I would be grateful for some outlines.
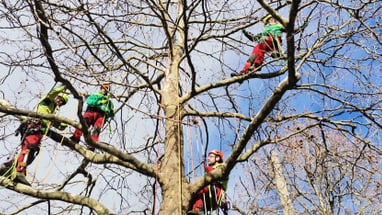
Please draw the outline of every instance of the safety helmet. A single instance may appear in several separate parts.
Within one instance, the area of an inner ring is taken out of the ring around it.
[[[223,162],[224,156],[224,154],[219,150],[215,149],[211,151],[208,153],[208,155],[213,154],[220,157]]]
[[[272,15],[270,14],[269,14],[263,18],[263,22],[266,23],[268,22],[271,17],[272,19]]]
[[[68,102],[69,98],[67,94],[65,93],[59,93],[57,96],[61,97],[64,101],[64,105]]]
[[[108,91],[110,91],[110,83],[103,83],[101,86],[101,88],[103,88],[107,90]]]

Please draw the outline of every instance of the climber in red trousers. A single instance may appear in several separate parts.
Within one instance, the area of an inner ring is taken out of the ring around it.
[[[58,122],[54,122],[47,120],[39,118],[30,118],[25,120],[24,120],[16,131],[16,135],[20,135],[21,139],[21,151],[19,155],[16,159],[11,160],[0,166],[0,174],[6,176],[10,175],[12,171],[11,168],[14,161],[17,160],[16,169],[16,174],[13,180],[30,186],[30,184],[25,178],[27,171],[27,166],[31,164],[34,160],[38,154],[40,150],[40,143],[43,136],[47,131],[51,125],[59,129],[59,130],[63,130],[67,127],[67,123]],[[59,108],[67,103],[69,99],[68,95],[64,92],[66,88],[64,85],[62,85],[55,88],[48,93],[38,104],[37,109],[37,113],[54,114]]]
[[[250,67],[254,65],[255,69],[260,70],[259,68],[262,64],[264,60],[264,54],[270,52],[279,53],[280,55],[281,49],[281,45],[282,41],[281,36],[282,32],[285,32],[285,30],[281,24],[277,23],[275,19],[271,15],[267,15],[263,20],[265,25],[264,29],[262,33],[257,35],[253,35],[253,34],[244,30],[243,31],[244,34],[249,40],[258,42],[253,49],[253,50],[247,61],[241,71],[237,74],[236,72],[231,74],[232,77],[247,74]]]
[[[221,181],[215,182],[206,186],[201,190],[197,194],[196,198],[194,199],[193,204],[192,211],[188,211],[188,215],[200,215],[204,214],[209,211],[213,211],[218,209],[219,207],[222,208],[224,214],[226,214],[228,209],[228,203],[225,197],[225,191],[227,187],[228,180]],[[208,166],[205,166],[205,172],[207,173],[212,171],[223,163],[224,155],[220,150],[215,150],[208,152]]]
[[[93,94],[88,97],[86,101],[87,105],[87,108],[83,116],[86,121],[88,126],[93,126],[93,130],[91,136],[91,137],[94,142],[98,142],[100,133],[107,119],[114,117],[114,106],[110,99],[109,100],[108,94],[110,91],[110,83],[106,83],[101,85],[100,92]],[[83,133],[80,129],[76,129],[73,135],[70,139],[78,143]],[[94,150],[94,146],[88,145],[88,150]]]

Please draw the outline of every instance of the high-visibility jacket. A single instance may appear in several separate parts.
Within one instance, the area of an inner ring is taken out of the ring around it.
[[[262,35],[263,36],[267,36],[272,35],[270,36],[280,37],[283,31],[284,33],[285,31],[282,25],[280,24],[268,24],[270,25],[266,25],[263,30]]]
[[[60,85],[62,86],[59,86],[50,91],[38,104],[37,109],[37,113],[53,114],[56,112],[57,108],[57,106],[55,102],[55,98],[59,95],[58,94],[64,91],[66,87],[64,85]],[[43,121],[46,127],[49,124],[49,120],[43,120]]]
[[[99,111],[103,113],[104,113],[106,118],[110,118],[114,117],[114,106],[112,102],[107,95],[102,94],[102,92],[98,92],[100,93],[91,94],[87,99],[86,102],[88,105],[87,109],[89,110],[90,109],[94,111]]]

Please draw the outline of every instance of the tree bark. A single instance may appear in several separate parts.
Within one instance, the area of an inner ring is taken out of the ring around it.
[[[275,178],[274,183],[275,181],[276,188],[280,198],[283,209],[285,215],[292,215],[296,214],[293,206],[292,201],[290,198],[290,194],[288,190],[286,180],[282,172],[282,166],[280,162],[279,158],[276,152],[272,151],[271,154],[271,163],[274,170]]]

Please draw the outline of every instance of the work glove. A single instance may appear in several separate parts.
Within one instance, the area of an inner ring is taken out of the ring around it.
[[[23,135],[25,132],[27,128],[27,127],[26,123],[27,125],[26,121],[27,123],[26,119],[25,122],[24,120],[16,130],[15,132],[15,136],[18,136],[19,134]]]
[[[309,22],[308,21],[304,21],[304,23],[299,27],[302,29],[303,29],[307,26]]]
[[[262,34],[261,33],[254,35],[254,34],[243,29],[242,32],[249,40],[253,42],[257,42],[262,38]]]
[[[255,35],[254,36],[254,40],[257,42],[261,41],[263,38],[267,38],[266,37],[262,37],[264,36],[260,33]]]
[[[65,123],[61,122],[58,127],[59,130],[63,130],[66,129],[67,125],[67,123]]]

